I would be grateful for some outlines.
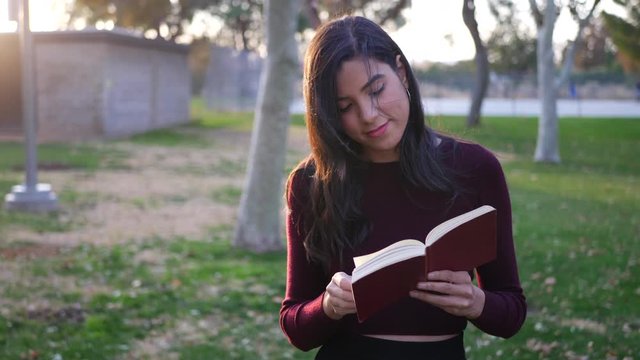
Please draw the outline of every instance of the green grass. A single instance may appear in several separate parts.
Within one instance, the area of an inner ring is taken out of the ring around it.
[[[254,114],[249,112],[214,112],[207,110],[204,102],[201,98],[197,98],[192,101],[192,108],[191,106],[193,120],[192,125],[197,127],[201,127],[211,129],[227,129],[245,131],[251,131],[253,124]],[[291,124],[294,126],[305,127],[304,116],[300,114],[291,114]]]
[[[206,140],[201,138],[195,134],[191,133],[181,132],[179,128],[166,128],[164,129],[159,129],[132,136],[126,140],[135,144],[173,147],[177,147],[181,146],[186,147],[203,147],[207,145]],[[183,128],[187,129],[188,125]]]
[[[50,166],[64,169],[66,168],[88,170],[94,170],[105,165],[108,160],[112,161],[120,155],[117,151],[112,150],[108,151],[85,145],[51,144],[38,145],[38,153],[37,151],[39,167],[45,167]],[[9,171],[22,172],[25,160],[24,153],[24,147],[22,143],[14,142],[0,142],[0,172],[4,173]]]
[[[464,131],[462,118],[431,119],[438,127],[481,143],[496,151],[516,155],[503,165],[511,191],[515,237],[521,278],[528,300],[530,312],[524,327],[513,339],[507,341],[497,340],[470,329],[466,336],[470,357],[480,359],[499,358],[498,353],[504,358],[565,358],[571,353],[594,358],[637,356],[640,349],[640,280],[632,275],[640,273],[640,163],[635,159],[640,147],[640,121],[636,119],[590,119],[564,118],[560,122],[561,165],[532,163],[537,122],[532,119],[484,118],[482,127]]]
[[[85,318],[81,324],[55,320],[37,321],[20,314],[0,318],[0,354],[5,358],[18,358],[30,349],[37,351],[45,359],[60,353],[64,359],[108,359],[129,349],[133,341],[174,328],[178,322],[198,323],[209,319],[211,328],[198,329],[201,343],[195,344],[186,341],[171,350],[188,358],[215,358],[214,354],[235,354],[234,358],[255,358],[255,354],[261,352],[270,358],[277,358],[281,352],[294,354],[276,327],[279,298],[284,291],[282,266],[286,258],[282,253],[258,255],[232,248],[228,242],[233,231],[227,227],[213,229],[208,239],[183,239],[168,244],[152,239],[142,244],[115,246],[109,249],[87,245],[66,253],[59,257],[41,260],[31,267],[34,286],[19,291],[5,287],[3,297],[11,299],[27,298],[35,292],[43,293],[56,292],[51,302],[56,303],[63,299],[59,292],[37,281],[52,272],[64,277],[74,277],[79,284],[99,284],[111,290],[94,295],[82,308]],[[152,249],[166,254],[166,260],[161,267],[162,271],[151,272],[148,265],[135,263],[135,254],[146,249]],[[207,293],[206,288],[216,289]]]
[[[228,205],[236,205],[239,203],[242,191],[241,189],[235,186],[226,186],[215,190],[212,195],[212,198],[217,202]]]
[[[640,162],[640,120],[567,118],[560,121],[561,165],[539,164],[532,161],[536,132],[536,119],[482,118],[483,126],[465,131],[462,117],[431,118],[433,126],[479,142],[505,156],[503,165],[510,188],[513,210],[514,230],[521,280],[529,303],[529,316],[521,331],[508,341],[484,335],[470,324],[464,336],[469,359],[544,359],[584,358],[595,359],[637,357],[640,352]],[[64,359],[112,359],[131,350],[138,341],[172,335],[172,346],[160,353],[160,357],[172,353],[184,359],[230,358],[235,359],[283,358],[312,359],[315,352],[303,353],[288,345],[278,326],[278,309],[284,292],[286,257],[285,252],[257,255],[231,247],[232,227],[216,227],[204,238],[177,238],[170,241],[155,239],[107,247],[88,245],[64,249],[57,255],[33,260],[0,258],[3,263],[18,266],[25,282],[0,284],[0,298],[16,303],[47,299],[54,315],[79,305],[82,321],[72,321],[59,316],[35,316],[22,307],[5,306],[9,310],[0,312],[0,358],[29,358],[32,351],[45,360],[59,354]],[[187,129],[250,131],[252,114],[211,114],[198,104],[197,118]],[[0,226],[18,222],[43,232],[64,231],[69,226],[63,216],[8,215],[0,210]],[[78,151],[73,145],[55,145],[59,161],[68,161],[67,154],[75,153],[74,167],[90,171],[105,166],[103,150]],[[189,148],[191,144],[169,130],[132,139],[133,144]],[[211,191],[211,198],[223,204],[236,205],[241,195],[237,186],[222,186]],[[62,190],[61,201],[66,204],[88,204],[101,200],[97,194],[77,194],[68,189]],[[0,169],[7,170],[19,160],[19,150],[0,151]],[[77,288],[62,289],[48,280],[52,275],[73,282]],[[229,167],[228,176],[240,175],[245,164],[219,164],[220,169]],[[135,257],[143,251],[152,251],[157,255],[151,263],[142,262]],[[0,177],[0,185],[13,184],[15,172]],[[89,295],[80,292],[89,285],[98,289]],[[303,119],[297,116],[292,126],[301,126]],[[14,145],[0,142],[0,149],[9,149]],[[146,199],[140,199],[141,206],[147,206]]]
[[[123,168],[123,161],[126,157],[127,153],[109,146],[102,146],[89,143],[83,144],[76,144],[52,143],[54,144],[39,144],[37,153],[38,159],[38,181],[46,181],[47,171],[82,171],[90,173],[100,169],[118,169]],[[74,225],[63,212],[56,212],[44,215],[8,212],[0,205],[0,238],[8,226],[13,225],[23,226],[37,232],[61,232],[70,230]],[[4,195],[11,192],[12,186],[21,184],[25,181],[24,174],[24,166],[25,160],[23,143],[15,142],[0,142],[0,199],[4,200]],[[53,188],[61,203],[82,206],[97,201],[94,194],[80,194],[70,188]]]
[[[228,129],[250,131],[252,127],[253,113],[243,112],[234,113],[228,112],[223,113],[217,112],[212,112],[206,109],[206,105],[202,98],[195,98],[192,102],[191,112],[194,126],[211,129]]]
[[[4,210],[0,210],[0,236],[2,235],[8,225],[21,225],[29,228],[34,231],[39,233],[54,232],[61,232],[68,231],[72,226],[68,219],[65,218],[64,215],[59,212],[55,212],[46,214],[35,214],[15,212],[9,212]]]

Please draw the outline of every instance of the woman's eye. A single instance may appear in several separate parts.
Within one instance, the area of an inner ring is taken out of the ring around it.
[[[380,86],[377,89],[372,91],[371,94],[373,96],[378,96],[384,89],[384,84]]]
[[[339,107],[338,109],[340,113],[346,113],[351,108],[352,104],[350,104],[344,107]]]

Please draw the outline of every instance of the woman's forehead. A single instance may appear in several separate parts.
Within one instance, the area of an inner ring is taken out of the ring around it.
[[[338,75],[345,72],[350,71],[359,71],[364,72],[368,74],[372,74],[377,71],[380,72],[380,68],[387,64],[377,59],[360,56],[346,60],[341,63],[338,69]]]
[[[391,68],[386,63],[373,59],[369,59],[355,58],[342,63],[336,75],[336,82],[338,89],[351,88],[359,89],[368,83],[372,78],[387,75],[391,72]]]

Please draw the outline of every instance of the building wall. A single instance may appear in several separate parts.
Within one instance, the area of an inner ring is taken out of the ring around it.
[[[105,66],[104,55],[107,45],[103,43],[69,42],[62,44],[52,41],[39,41],[36,46],[36,66],[38,137],[43,141],[55,141],[80,140],[99,137],[102,133],[103,123],[111,121],[104,118],[103,107],[104,67]]]
[[[83,140],[101,137],[113,138],[127,136],[156,128],[189,122],[190,78],[187,62],[187,47],[173,44],[160,40],[147,40],[116,31],[82,31],[73,32],[35,33],[34,38],[36,56],[38,136],[40,141],[58,141]],[[0,82],[0,88],[6,87]],[[3,131],[0,125],[0,136]]]
[[[124,46],[109,44],[106,56],[109,60],[106,67],[104,96],[105,102],[105,117],[110,120],[104,123],[104,133],[110,137],[118,137],[133,133],[137,133],[153,128],[153,91],[157,88],[154,83],[155,79],[154,74],[155,70],[153,50],[132,48]]]
[[[22,114],[21,105],[21,92],[20,75],[21,71],[20,60],[18,49],[18,37],[13,34],[0,34],[0,134],[4,133],[13,134],[22,132],[21,121]]]
[[[191,96],[191,76],[188,65],[188,56],[184,54],[171,53],[160,57],[156,57],[156,103],[154,107],[157,111],[154,118],[154,127],[163,127],[181,122],[180,120],[189,115]]]
[[[244,51],[237,51],[230,48],[216,46],[212,46],[202,94],[206,104],[209,109],[220,111],[253,111],[255,107],[258,93],[261,70],[263,61],[257,54]]]

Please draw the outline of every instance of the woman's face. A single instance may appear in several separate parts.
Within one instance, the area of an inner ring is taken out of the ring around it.
[[[344,62],[341,66],[336,79],[337,83],[338,109],[344,131],[353,140],[361,145],[363,159],[374,162],[390,162],[399,160],[398,146],[408,122],[409,112],[409,98],[406,89],[406,72],[398,54],[396,59],[397,69],[393,69],[387,64],[374,59],[366,60],[357,58]]]

